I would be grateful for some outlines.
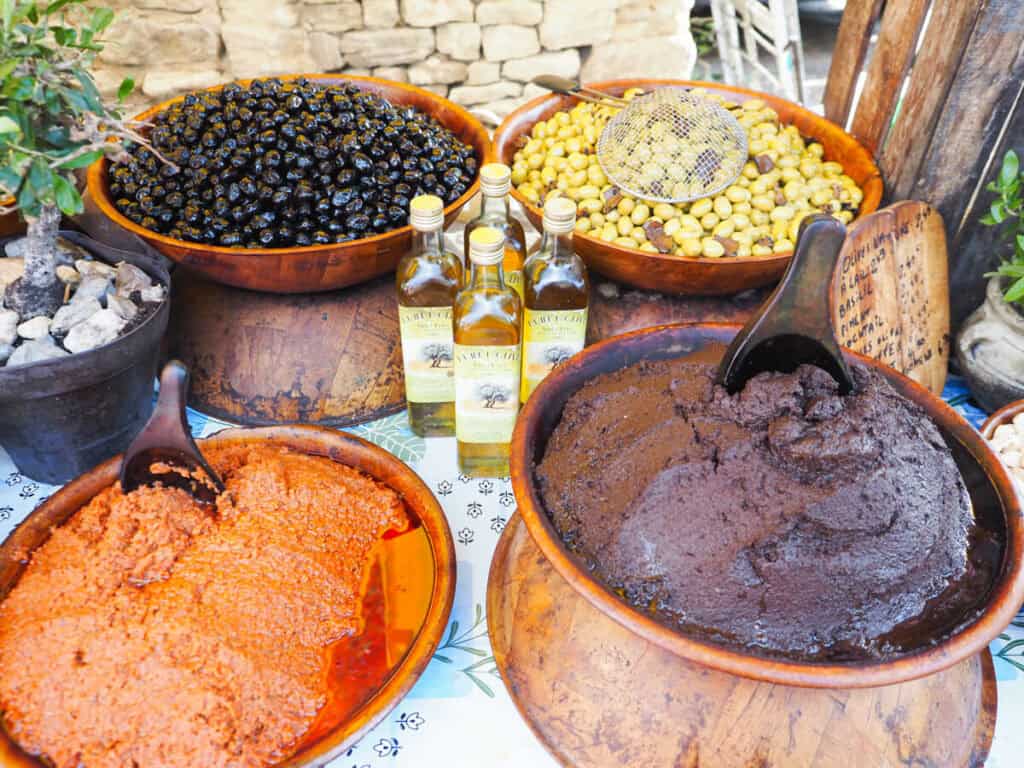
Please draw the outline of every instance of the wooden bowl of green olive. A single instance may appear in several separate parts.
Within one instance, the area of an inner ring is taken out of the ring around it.
[[[749,159],[737,180],[718,195],[676,205],[635,199],[612,186],[596,159],[596,143],[604,124],[617,110],[554,94],[536,98],[507,116],[493,138],[496,157],[512,167],[513,194],[535,226],[540,226],[543,202],[552,196],[566,196],[577,202],[576,250],[591,268],[613,280],[633,287],[683,295],[724,295],[769,284],[781,277],[791,256],[800,220],[811,213],[828,212],[847,223],[878,208],[883,192],[882,176],[869,151],[839,126],[798,105],[771,95],[725,85],[677,80],[630,79],[591,83],[589,87],[626,98],[662,87],[698,89],[730,110],[748,133]]]

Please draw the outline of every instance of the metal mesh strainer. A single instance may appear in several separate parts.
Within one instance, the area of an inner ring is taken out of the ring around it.
[[[660,89],[651,93],[637,96],[607,123],[598,140],[597,157],[604,172],[610,181],[632,196],[658,202],[682,203],[717,194],[738,177],[747,159],[747,134],[736,119],[723,107],[711,100],[683,89]]]

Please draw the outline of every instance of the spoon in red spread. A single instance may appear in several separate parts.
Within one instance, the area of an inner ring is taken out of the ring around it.
[[[213,504],[225,488],[221,479],[203,458],[191,436],[187,422],[185,406],[189,371],[181,361],[170,360],[161,371],[158,400],[151,418],[126,451],[121,466],[120,481],[123,493],[127,493],[143,485],[158,485],[181,488],[202,504]]]
[[[791,372],[804,363],[826,370],[838,383],[840,394],[850,394],[855,388],[852,376],[835,337],[831,314],[831,299],[834,270],[846,235],[845,225],[827,214],[813,214],[802,221],[793,257],[780,283],[764,304],[746,324],[729,346],[718,369],[717,381],[731,393],[741,390],[750,378],[764,371]]]

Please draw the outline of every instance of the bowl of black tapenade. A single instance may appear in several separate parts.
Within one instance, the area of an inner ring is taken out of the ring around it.
[[[234,82],[177,97],[137,115],[145,142],[128,147],[120,162],[99,160],[88,170],[88,190],[102,212],[117,224],[141,237],[169,258],[220,283],[267,292],[294,293],[331,290],[357,284],[391,271],[411,245],[407,203],[419,193],[436,194],[445,201],[446,222],[453,220],[478,189],[478,169],[490,154],[491,144],[484,126],[463,108],[425,89],[386,80],[338,75],[305,75]]]

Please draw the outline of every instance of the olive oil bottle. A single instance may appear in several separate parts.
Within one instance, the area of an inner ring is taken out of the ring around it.
[[[464,253],[468,256],[470,252],[470,239],[473,231],[483,225],[496,229],[504,235],[505,239],[503,266],[506,284],[514,289],[522,301],[523,295],[523,283],[522,270],[526,256],[525,233],[522,224],[511,216],[508,195],[511,185],[511,171],[508,166],[500,163],[488,163],[481,168],[480,175],[482,206],[480,215],[467,224],[464,233]]]
[[[554,198],[545,203],[542,239],[538,250],[527,259],[524,269],[524,314],[521,389],[520,396],[524,404],[539,383],[552,369],[583,349],[586,335],[589,295],[589,285],[586,267],[573,248],[572,239],[576,216],[576,206],[570,199]]]
[[[452,436],[455,426],[454,358],[452,314],[456,295],[462,285],[462,264],[457,255],[444,249],[443,230],[443,201],[432,194],[414,197],[410,205],[410,223],[414,231],[413,249],[399,263],[396,274],[401,339],[409,420],[412,431],[421,436]]]
[[[478,226],[469,238],[471,274],[466,287],[458,294],[454,309],[456,438],[460,471],[469,476],[503,476],[508,474],[510,441],[519,407],[520,343],[522,313],[519,295],[504,282],[503,265],[505,237],[497,229]]]

